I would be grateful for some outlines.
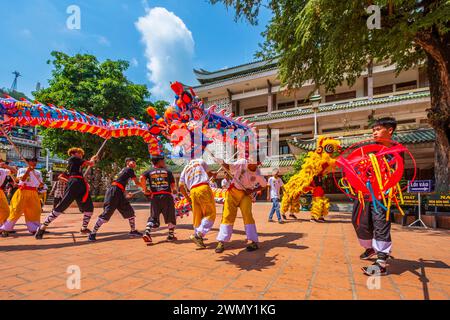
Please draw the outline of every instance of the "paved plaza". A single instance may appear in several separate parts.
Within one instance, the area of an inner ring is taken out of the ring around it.
[[[220,220],[220,213],[212,230],[205,242],[209,248],[200,251],[188,238],[191,233],[191,217],[180,218],[176,234],[179,240],[174,243],[166,242],[167,228],[155,232],[154,245],[147,247],[140,238],[128,239],[128,223],[116,213],[109,224],[104,225],[98,234],[96,243],[89,243],[86,238],[78,233],[82,217],[74,208],[55,222],[44,240],[38,241],[26,233],[25,223],[21,219],[17,227],[18,234],[9,238],[0,238],[0,299],[238,299],[450,299],[450,232],[446,230],[429,230],[407,229],[395,224],[393,228],[394,259],[390,261],[389,275],[381,278],[368,278],[359,270],[368,263],[358,259],[362,251],[357,242],[349,215],[344,213],[332,213],[325,224],[309,223],[307,213],[302,213],[299,220],[280,224],[266,222],[270,204],[258,203],[254,208],[261,243],[260,250],[248,253],[245,249],[245,236],[242,219],[238,217],[235,227],[235,233],[225,252],[219,255],[214,252],[216,237]],[[149,212],[148,205],[136,205],[138,228],[143,231]],[[67,281],[73,274],[68,273],[75,265],[81,272],[80,289],[70,289]],[[96,209],[91,228],[101,210]]]

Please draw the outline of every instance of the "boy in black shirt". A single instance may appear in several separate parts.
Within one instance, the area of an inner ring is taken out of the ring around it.
[[[392,247],[391,232],[391,222],[386,219],[386,210],[380,207],[375,208],[371,201],[364,199],[364,210],[360,213],[362,203],[356,202],[353,209],[352,220],[360,245],[367,250],[359,256],[363,260],[368,260],[376,255],[377,259],[373,265],[369,267],[363,267],[362,269],[365,274],[370,275],[374,274],[381,275],[387,275],[387,260],[390,255]],[[373,138],[377,143],[390,147],[392,138],[397,126],[396,118],[388,117],[378,119],[372,126]]]
[[[129,236],[135,237],[136,236],[142,236],[142,233],[138,232],[135,227],[135,212],[128,200],[133,196],[126,193],[126,186],[131,178],[137,186],[142,188],[136,177],[135,172],[136,163],[134,158],[126,158],[126,167],[122,169],[106,193],[103,212],[99,217],[95,225],[93,230],[88,237],[88,240],[92,242],[96,240],[96,235],[99,229],[103,224],[108,222],[116,209],[120,212],[124,219],[128,219],[131,231],[129,232]]]
[[[90,196],[88,183],[83,176],[82,169],[89,166],[94,166],[97,159],[96,155],[89,160],[83,159],[84,155],[84,150],[80,148],[72,148],[68,150],[68,155],[69,155],[67,171],[69,176],[69,180],[62,199],[58,205],[52,210],[51,214],[47,216],[43,224],[38,229],[34,237],[39,240],[42,239],[46,229],[51,222],[52,222],[60,215],[71,205],[73,201],[76,201],[80,211],[84,214],[82,226],[80,232],[83,234],[89,234],[90,232],[88,225],[93,214],[94,208],[92,200]]]
[[[152,157],[152,161],[154,168],[143,173],[141,177],[141,184],[144,188],[145,194],[151,197],[151,215],[148,222],[143,239],[147,244],[152,244],[151,231],[152,228],[158,228],[160,225],[160,214],[163,214],[165,223],[168,224],[169,232],[167,239],[169,241],[173,241],[177,239],[174,235],[174,231],[176,224],[176,219],[174,201],[172,193],[176,193],[175,182],[172,172],[165,168],[165,162],[163,157]],[[151,189],[149,191],[147,187],[147,180]]]

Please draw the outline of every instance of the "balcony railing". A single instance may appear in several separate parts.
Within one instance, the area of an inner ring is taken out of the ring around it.
[[[320,103],[318,109],[318,113],[327,112],[337,112],[343,110],[355,109],[379,105],[396,103],[409,100],[418,99],[429,99],[430,91],[426,89],[422,88],[411,91],[405,91],[375,96],[371,100],[367,97],[362,97],[345,101],[334,102],[330,103]],[[255,122],[272,121],[277,119],[292,118],[297,118],[303,116],[308,116],[314,113],[312,105],[304,107],[288,109],[280,111],[274,111],[270,114],[266,112],[264,113],[246,116],[243,116],[244,119],[247,119],[251,122]]]

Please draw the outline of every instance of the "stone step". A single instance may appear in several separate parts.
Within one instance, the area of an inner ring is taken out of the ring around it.
[[[353,203],[349,202],[334,202],[330,203],[330,211],[343,212],[352,212],[353,207]]]

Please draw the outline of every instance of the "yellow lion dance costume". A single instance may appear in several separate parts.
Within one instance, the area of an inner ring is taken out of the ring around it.
[[[300,196],[309,192],[313,192],[313,197],[311,211],[311,219],[316,221],[321,220],[328,214],[329,204],[329,200],[324,195],[324,191],[321,185],[322,176],[331,171],[335,165],[336,160],[341,150],[340,141],[319,135],[317,142],[317,149],[313,152],[309,152],[301,169],[298,173],[291,177],[284,187],[285,191],[281,204],[281,210],[282,214],[286,214],[287,212],[296,213],[300,211]]]

